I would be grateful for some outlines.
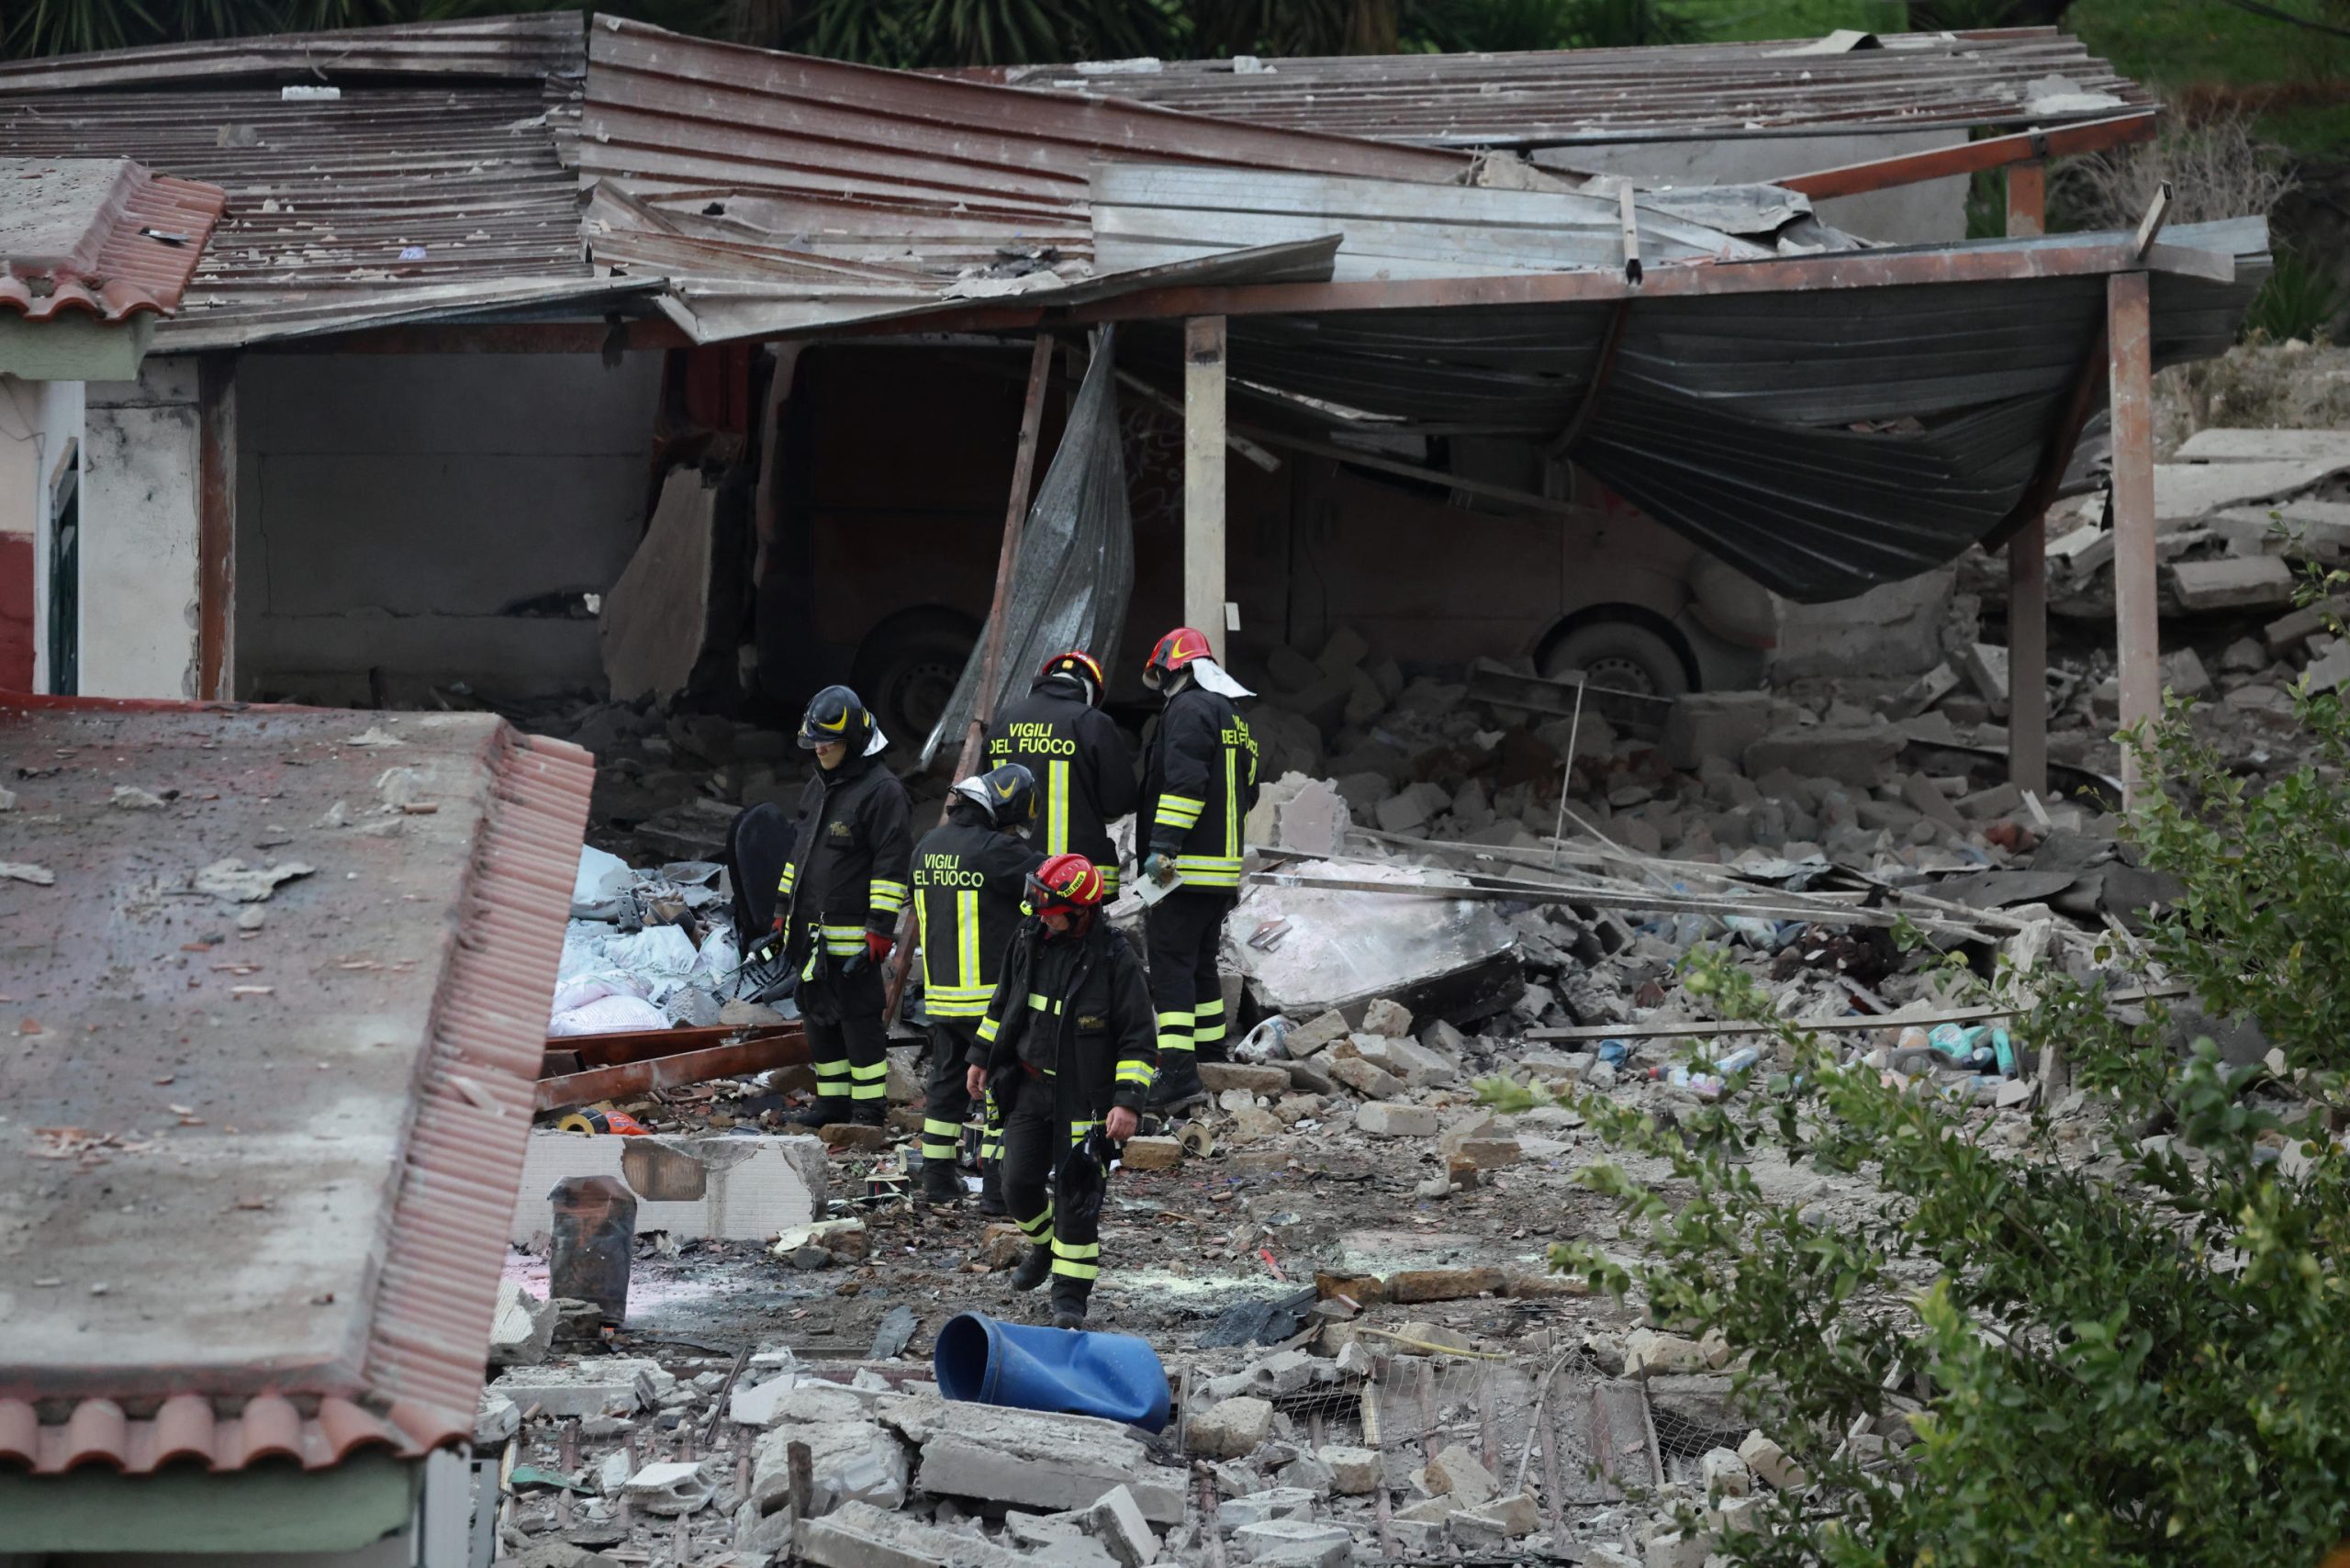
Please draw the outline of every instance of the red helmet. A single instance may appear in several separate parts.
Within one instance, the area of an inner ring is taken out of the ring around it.
[[[1069,650],[1048,658],[1039,669],[1039,679],[1063,674],[1074,676],[1087,686],[1090,704],[1099,707],[1106,689],[1106,677],[1100,663],[1083,650]]]
[[[1177,627],[1162,636],[1155,645],[1143,672],[1144,684],[1154,689],[1159,689],[1164,676],[1174,674],[1198,659],[1213,656],[1213,650],[1204,633],[1192,627]]]
[[[1025,884],[1028,902],[1040,913],[1055,910],[1082,913],[1099,907],[1104,895],[1104,882],[1099,868],[1085,856],[1066,853],[1050,857],[1030,874]]]

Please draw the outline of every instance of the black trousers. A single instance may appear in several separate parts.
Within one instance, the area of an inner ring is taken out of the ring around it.
[[[1157,1018],[1157,1040],[1162,1064],[1168,1063],[1168,1052],[1196,1052],[1211,1060],[1223,1060],[1226,1021],[1217,958],[1225,917],[1237,901],[1237,894],[1224,890],[1177,888],[1147,911],[1145,918],[1148,987]]]
[[[802,981],[800,1002],[810,1055],[822,1103],[829,1109],[862,1112],[867,1120],[878,1123],[886,1113],[887,1065],[885,1052],[887,1035],[883,1019],[886,993],[881,968],[868,961],[858,963],[853,972],[845,969],[845,960],[834,959],[827,976]]]
[[[966,1082],[967,1053],[976,1036],[976,1020],[933,1020],[930,1035],[931,1058],[926,1083],[922,1155],[925,1163],[943,1161],[952,1166],[957,1159],[962,1127],[970,1118],[973,1109]],[[980,1148],[982,1166],[1001,1159],[1002,1117],[990,1094]]]
[[[1056,1079],[1042,1078],[1016,1067],[1001,1070],[990,1083],[991,1097],[1004,1107],[1001,1182],[1008,1213],[1034,1245],[1049,1248],[1052,1258],[1052,1294],[1055,1300],[1084,1304],[1100,1271],[1099,1215],[1069,1211],[1057,1213],[1050,1186],[1054,1173],[1071,1149],[1097,1123],[1062,1102]]]

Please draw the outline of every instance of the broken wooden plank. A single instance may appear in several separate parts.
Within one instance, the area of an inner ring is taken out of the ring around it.
[[[533,1108],[539,1112],[575,1107],[621,1096],[634,1095],[782,1067],[806,1064],[810,1058],[805,1036],[796,1029],[717,1047],[596,1069],[559,1078],[542,1080],[537,1086]]]

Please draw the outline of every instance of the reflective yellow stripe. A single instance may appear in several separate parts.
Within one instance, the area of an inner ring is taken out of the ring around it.
[[[868,882],[868,907],[894,914],[902,909],[907,900],[908,890],[905,883],[881,879],[871,879]]]
[[[933,1137],[953,1140],[960,1138],[961,1124],[931,1118],[926,1116],[923,1125],[923,1133]]]
[[[1115,898],[1120,889],[1120,873],[1117,865],[1096,862],[1096,868],[1101,873],[1103,882],[1105,902]]]
[[[1000,1022],[992,1017],[985,1017],[978,1031],[978,1038],[982,1043],[991,1043],[997,1036],[1000,1027]]]
[[[1028,1005],[1032,1010],[1058,1015],[1064,1010],[1061,1002],[1047,998],[1039,993],[1030,992],[1028,998]]]
[[[1069,819],[1069,764],[1065,760],[1053,760],[1047,766],[1047,801],[1046,828],[1046,851],[1048,856],[1067,853]]]
[[[1076,1243],[1056,1237],[1053,1246],[1056,1255],[1078,1260],[1091,1260],[1100,1257],[1101,1248],[1100,1242],[1085,1243]]]
[[[1132,1062],[1122,1062],[1115,1076],[1116,1082],[1129,1082],[1148,1083],[1154,1076],[1153,1069],[1147,1064]]]
[[[1059,1276],[1091,1282],[1099,1278],[1099,1264],[1076,1262],[1064,1260],[1057,1255],[1052,1264],[1051,1272]]]
[[[1225,855],[1237,857],[1240,852],[1239,816],[1237,811],[1237,772],[1238,754],[1237,748],[1227,748],[1225,753]]]
[[[1196,823],[1205,805],[1204,800],[1162,795],[1158,801],[1154,819],[1158,824],[1188,830]]]
[[[847,1076],[850,1071],[849,1064],[844,1060],[818,1061],[812,1064],[814,1072],[821,1078]]]
[[[1237,857],[1209,856],[1177,856],[1176,868],[1186,883],[1199,887],[1237,887],[1243,861]]]
[[[1015,1222],[1025,1235],[1033,1241],[1041,1243],[1048,1240],[1052,1217],[1052,1206],[1048,1197],[1046,1207],[1034,1219],[1024,1219],[1014,1215]]]
[[[959,988],[978,988],[984,995],[985,988],[980,985],[981,974],[979,957],[979,914],[977,890],[959,890],[956,895],[957,960],[957,982]]]
[[[1178,1010],[1157,1013],[1156,1021],[1159,1025],[1180,1025],[1188,1027],[1193,1018],[1192,1010]]]
[[[778,882],[778,891],[788,895],[792,890],[796,875],[796,867],[789,864],[785,867]]]

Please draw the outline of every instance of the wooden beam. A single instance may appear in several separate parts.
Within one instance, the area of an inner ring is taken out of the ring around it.
[[[2036,237],[2045,234],[2046,165],[2037,159],[2011,164],[2006,174],[2007,218],[2006,231],[2009,238]]]
[[[2043,162],[2048,157],[2094,152],[2154,138],[2158,111],[2150,108],[2121,116],[2047,130],[2026,131],[1778,179],[1771,182],[1818,200],[2031,162]]]
[[[196,698],[216,701],[230,700],[233,670],[235,562],[236,435],[235,353],[217,353],[198,355],[198,664]]]
[[[2047,675],[2047,590],[2045,559],[2045,518],[2042,515],[2027,521],[2008,542],[2009,595],[2009,778],[2020,789],[2044,797],[2048,788],[2047,750],[2049,707]]]
[[[1989,251],[1961,247],[1917,251],[1853,251],[1730,263],[1700,261],[1677,262],[1647,268],[1637,286],[1614,268],[1449,278],[1179,286],[1147,289],[1076,306],[979,304],[967,310],[927,313],[917,319],[923,332],[1019,331],[1124,320],[1415,309],[1494,308],[1611,302],[1628,297],[1652,298],[1765,295],[1883,286],[2010,281],[2109,274],[2152,264],[2159,271],[2191,264],[2202,252],[2140,258],[2128,239],[2086,239],[2030,249]],[[821,335],[833,340],[908,330],[904,319],[829,326]]]
[[[804,1034],[797,1029],[721,1046],[593,1069],[566,1076],[539,1080],[534,1095],[534,1110],[540,1113],[593,1103],[602,1100],[806,1063],[811,1059]]]
[[[2121,726],[2125,730],[2158,718],[2160,707],[2158,592],[2152,429],[2150,290],[2148,274],[2139,272],[2120,274],[2109,280],[2109,395],[2113,446],[2111,488],[2115,538],[2113,566],[2116,592]],[[2121,761],[2125,808],[2135,804],[2147,783],[2136,757],[2125,748]]]
[[[615,325],[602,322],[554,322],[482,324],[420,323],[276,339],[252,346],[249,352],[277,353],[599,353],[613,345],[629,351],[696,347],[691,338],[666,319],[652,318]]]
[[[1220,660],[1229,655],[1225,610],[1226,496],[1225,451],[1226,446],[1225,320],[1218,315],[1186,320],[1184,357],[1183,611],[1185,622],[1205,633]]]
[[[2008,541],[2009,591],[2009,777],[2018,787],[2041,796],[2046,794],[2048,722],[2045,510],[2029,517]],[[2042,234],[2045,221],[2045,164],[2035,160],[2009,165],[2006,173],[2007,231],[2011,238]]]

